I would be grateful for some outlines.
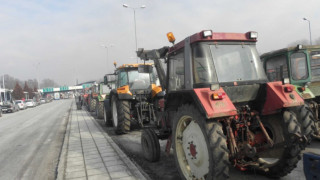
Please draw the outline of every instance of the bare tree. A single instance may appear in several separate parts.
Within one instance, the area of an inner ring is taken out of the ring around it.
[[[41,85],[41,88],[53,87],[57,87],[58,85],[54,80],[50,79],[43,79],[40,85]]]

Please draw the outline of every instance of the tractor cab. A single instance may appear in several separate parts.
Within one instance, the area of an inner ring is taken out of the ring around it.
[[[147,63],[149,64],[124,64],[117,68],[114,74],[109,74],[104,78],[106,79],[105,83],[115,87],[118,95],[122,96],[129,99],[136,98],[141,95],[145,95],[145,98],[152,98],[160,92],[161,92],[161,88],[159,88],[159,84],[157,80],[157,76],[153,68],[153,64]]]
[[[280,81],[284,78],[288,78],[289,82],[294,85],[297,92],[305,99],[310,99],[316,97],[308,87],[311,81],[320,81],[320,69],[317,64],[317,62],[320,66],[320,45],[317,52],[315,47],[298,45],[296,47],[292,47],[286,48],[271,52],[266,53],[260,56],[264,66],[269,81]],[[319,60],[317,60],[317,53],[318,57]],[[320,96],[320,90],[319,93]]]

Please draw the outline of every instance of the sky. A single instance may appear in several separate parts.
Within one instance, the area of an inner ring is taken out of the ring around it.
[[[135,49],[134,22],[133,9],[122,7],[123,3],[136,9],[137,40],[138,48],[153,49],[171,45],[166,38],[166,32],[173,32],[177,43],[190,35],[203,30],[211,29],[215,32],[231,32],[244,33],[250,31],[257,31],[259,35],[257,45],[259,54],[286,47],[290,43],[300,40],[309,40],[309,29],[308,22],[303,20],[305,16],[311,23],[312,40],[320,39],[320,2],[316,0],[301,1],[301,0],[205,0],[200,1],[190,0],[62,0],[0,0],[0,75],[8,74],[21,80],[40,78],[38,80],[49,78],[61,85],[74,85],[77,79],[81,82],[93,80],[101,80],[105,74],[113,72],[114,67],[112,62],[116,61],[118,65],[136,62]],[[146,8],[140,9],[143,4]],[[108,48],[101,46],[105,44]]]

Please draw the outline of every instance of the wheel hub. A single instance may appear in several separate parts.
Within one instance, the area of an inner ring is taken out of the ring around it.
[[[190,168],[191,175],[195,178],[200,179],[204,177],[209,171],[209,158],[208,145],[206,141],[203,133],[199,125],[193,121],[191,121],[183,132],[183,137],[182,144],[186,159]]]

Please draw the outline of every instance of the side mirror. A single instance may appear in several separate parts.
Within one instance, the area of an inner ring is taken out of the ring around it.
[[[138,72],[141,73],[152,73],[153,71],[153,67],[150,65],[139,65],[138,68]]]

